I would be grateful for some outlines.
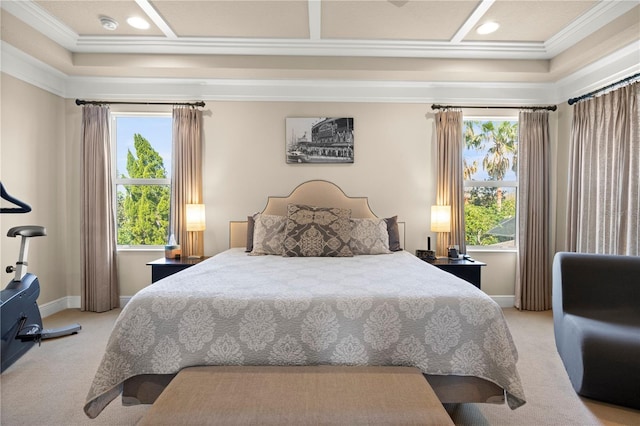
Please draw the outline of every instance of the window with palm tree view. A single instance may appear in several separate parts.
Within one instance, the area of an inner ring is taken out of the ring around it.
[[[117,245],[122,246],[160,246],[167,243],[170,210],[172,117],[166,114],[158,115],[121,114],[113,113],[112,118],[112,145],[115,151],[114,174],[117,238]]]
[[[493,249],[514,249],[516,245],[516,215],[518,178],[517,174],[518,118],[500,119],[469,119],[465,117],[464,124],[464,133],[465,147],[463,155],[465,232],[467,246],[477,246]]]

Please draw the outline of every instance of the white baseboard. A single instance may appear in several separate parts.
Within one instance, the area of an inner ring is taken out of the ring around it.
[[[67,296],[54,301],[45,303],[38,306],[42,317],[44,318],[67,309],[81,309],[81,300],[80,296]],[[124,307],[131,298],[133,296],[120,296],[120,308]]]
[[[513,308],[515,305],[515,296],[513,295],[490,295],[490,296],[500,307],[505,308]]]
[[[43,304],[38,304],[41,316],[44,318],[66,309],[80,308],[80,296],[68,296]]]

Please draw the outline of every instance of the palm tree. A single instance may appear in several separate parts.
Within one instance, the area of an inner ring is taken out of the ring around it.
[[[483,161],[483,168],[493,180],[503,180],[507,172],[510,168],[515,172],[517,169],[517,142],[518,130],[517,123],[506,121],[499,122],[497,129],[493,121],[483,122],[481,136],[491,144]],[[499,210],[502,205],[502,191],[498,187],[497,196],[497,206]]]
[[[482,137],[491,143],[483,162],[483,166],[491,178],[497,180],[503,180],[506,173],[509,168],[515,171],[517,167],[517,151],[516,144],[518,131],[517,124],[506,121],[502,121],[496,129],[494,122],[485,122],[482,126]]]
[[[476,160],[475,160],[470,164],[469,165],[466,159],[464,159],[463,164],[463,179],[466,180],[470,180],[472,176],[476,173],[478,168],[478,164]]]
[[[483,149],[483,134],[475,134],[474,128],[480,126],[480,121],[471,120],[463,122],[465,126],[464,131],[465,144],[467,149],[472,149],[479,150]],[[463,168],[463,180],[470,180],[473,175],[477,172],[478,168],[477,161],[473,161],[470,165],[465,158]]]

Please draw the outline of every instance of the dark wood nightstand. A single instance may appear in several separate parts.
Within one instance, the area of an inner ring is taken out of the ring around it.
[[[161,258],[147,263],[152,269],[152,283],[190,267],[209,258],[209,256],[205,256],[198,258],[181,258],[173,259]]]
[[[486,263],[478,261],[471,262],[471,261],[461,259],[459,260],[453,260],[446,257],[442,257],[427,262],[462,279],[466,280],[480,289],[481,287],[481,267],[486,265]]]

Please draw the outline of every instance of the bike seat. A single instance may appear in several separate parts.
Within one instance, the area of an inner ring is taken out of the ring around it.
[[[19,226],[11,228],[7,233],[7,236],[12,237],[20,236],[27,237],[31,237],[46,236],[46,230],[43,226],[31,225],[27,225],[25,226]]]

